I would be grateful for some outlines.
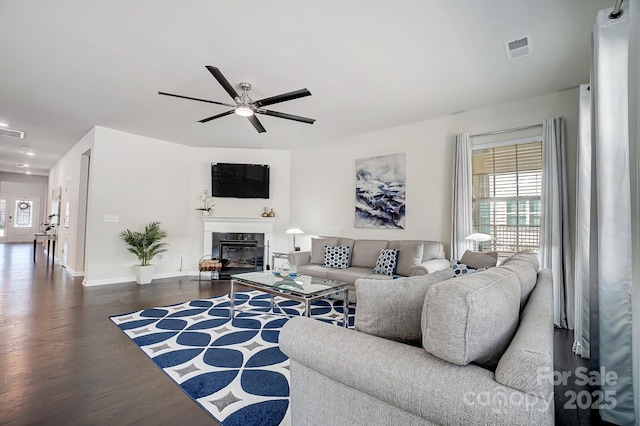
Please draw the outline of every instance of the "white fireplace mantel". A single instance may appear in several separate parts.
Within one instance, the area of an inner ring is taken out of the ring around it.
[[[211,254],[212,244],[212,232],[218,232],[241,233],[264,233],[265,247],[269,241],[273,245],[273,228],[276,218],[270,217],[249,217],[245,218],[235,217],[221,217],[201,216],[204,226],[204,249],[203,254]]]

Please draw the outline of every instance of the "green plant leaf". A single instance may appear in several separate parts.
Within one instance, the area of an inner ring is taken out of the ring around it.
[[[135,255],[140,262],[141,266],[147,266],[153,257],[160,253],[166,252],[168,243],[159,241],[167,237],[167,232],[160,228],[160,222],[154,221],[146,225],[143,232],[135,232],[128,229],[121,231],[119,235],[122,240],[128,246],[127,250]]]

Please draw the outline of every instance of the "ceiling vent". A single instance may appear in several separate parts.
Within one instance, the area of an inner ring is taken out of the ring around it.
[[[520,38],[514,40],[508,41],[504,43],[506,54],[509,61],[510,61],[531,55],[532,51],[531,46],[531,35],[527,35]]]
[[[24,133],[25,132],[16,130],[5,128],[0,128],[0,135],[22,139],[24,138]]]

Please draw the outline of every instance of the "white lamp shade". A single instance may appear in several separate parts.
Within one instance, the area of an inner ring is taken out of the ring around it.
[[[296,227],[293,227],[286,230],[285,233],[292,234],[303,234],[304,232],[300,229]]]
[[[490,235],[482,233],[474,233],[464,238],[467,240],[471,240],[480,242],[489,241],[493,239],[494,238]]]

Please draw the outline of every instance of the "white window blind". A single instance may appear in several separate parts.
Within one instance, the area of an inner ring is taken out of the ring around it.
[[[540,233],[540,205],[542,170],[542,141],[531,142],[486,148],[474,149],[472,155],[473,215],[474,231],[491,235],[494,239],[483,244],[483,249],[505,252],[514,252],[521,251],[537,253],[539,249]]]

